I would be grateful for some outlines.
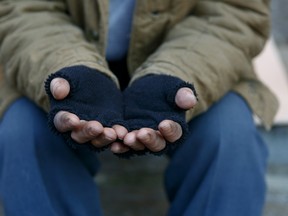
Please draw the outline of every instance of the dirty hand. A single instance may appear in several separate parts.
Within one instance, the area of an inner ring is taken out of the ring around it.
[[[161,154],[170,147],[175,144],[179,144],[183,141],[184,135],[187,131],[187,125],[185,121],[185,111],[194,107],[197,103],[196,93],[192,85],[184,82],[178,78],[162,75],[152,75],[140,79],[136,81],[124,92],[124,102],[125,106],[124,111],[124,118],[127,123],[130,132],[126,134],[122,143],[114,143],[111,147],[112,152],[121,155],[127,156],[144,154],[147,152],[154,154]],[[130,150],[126,150],[128,146]]]
[[[63,135],[67,142],[72,146],[79,144],[92,144],[96,149],[100,149],[109,144],[114,142],[118,139],[123,139],[127,132],[126,128],[117,123],[122,123],[122,95],[113,82],[108,77],[90,69],[86,71],[81,68],[73,68],[73,71],[57,73],[51,77],[48,83],[49,84],[49,88],[47,92],[50,97],[51,106],[50,117],[50,121],[58,132]],[[86,76],[86,78],[82,80],[82,78],[78,76],[80,69],[81,71],[80,76]]]

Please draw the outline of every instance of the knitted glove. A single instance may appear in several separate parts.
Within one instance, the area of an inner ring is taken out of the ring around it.
[[[74,66],[61,69],[61,70],[49,76],[45,83],[45,90],[49,97],[51,108],[48,117],[48,124],[54,132],[59,133],[54,125],[53,120],[56,114],[60,111],[67,111],[76,115],[82,120],[95,120],[101,123],[105,127],[111,127],[115,124],[123,124],[123,111],[122,94],[113,81],[99,71],[83,66]],[[70,93],[64,100],[55,100],[50,90],[50,84],[53,79],[59,77],[66,79],[70,85]],[[67,132],[65,133],[60,133],[72,148],[76,148],[78,144],[71,137],[71,132]],[[89,142],[85,143],[96,150],[104,150],[102,149],[97,149],[91,144]]]
[[[129,131],[136,130],[146,127],[158,130],[159,123],[164,120],[172,120],[180,124],[182,128],[183,134],[180,139],[173,143],[166,142],[166,148],[159,152],[153,152],[147,149],[140,151],[130,150],[127,152],[122,154],[123,157],[128,157],[134,155],[141,155],[148,152],[156,155],[160,155],[167,151],[169,148],[173,148],[177,145],[182,143],[188,130],[187,124],[185,120],[185,111],[177,106],[175,102],[175,97],[178,90],[183,87],[191,88],[196,97],[194,86],[175,77],[164,75],[149,75],[137,80],[129,87],[124,92],[124,118],[127,123]]]

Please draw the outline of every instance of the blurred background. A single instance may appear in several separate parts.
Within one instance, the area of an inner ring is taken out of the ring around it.
[[[256,59],[255,66],[261,79],[268,84],[277,95],[280,102],[281,108],[277,116],[274,127],[268,132],[259,126],[259,128],[270,149],[270,155],[267,176],[268,191],[263,216],[288,216],[288,12],[288,0],[271,0],[272,20],[272,29],[271,38],[266,47],[263,54]],[[168,206],[162,184],[163,180],[162,175],[168,160],[164,157],[158,157],[148,156],[144,158],[136,158],[132,160],[119,160],[109,153],[101,154],[102,168],[96,179],[100,189],[105,216],[145,216],[149,215],[154,216],[158,216],[165,215]]]
[[[258,72],[264,68],[264,74],[262,78],[268,83],[275,92],[280,100],[281,104],[281,112],[277,116],[277,120],[274,127],[268,132],[259,126],[259,128],[270,149],[270,155],[267,176],[268,191],[266,199],[266,205],[264,211],[263,216],[288,216],[288,106],[288,28],[288,0],[271,0],[272,20],[272,35],[264,54],[255,62]],[[105,216],[159,216],[164,215],[167,210],[168,206],[162,184],[163,180],[162,175],[168,160],[164,157],[157,157],[149,156],[136,158],[132,160],[121,160],[108,153],[104,153],[99,155],[102,163],[102,167],[101,171],[95,180],[99,186]],[[0,204],[0,216],[4,215]],[[269,71],[269,67],[273,72]]]

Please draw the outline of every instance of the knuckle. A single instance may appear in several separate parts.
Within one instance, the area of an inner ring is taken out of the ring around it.
[[[163,150],[165,146],[163,143],[154,143],[154,145],[150,147],[152,148],[150,150],[154,152],[157,152]]]
[[[86,134],[89,136],[95,136],[95,131],[93,127],[91,126],[87,126],[85,129]]]

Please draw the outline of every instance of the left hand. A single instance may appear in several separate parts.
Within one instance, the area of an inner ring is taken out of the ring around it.
[[[170,120],[162,120],[158,126],[158,130],[153,129],[144,127],[138,130],[135,130],[130,132],[126,132],[120,128],[118,130],[114,128],[117,133],[122,135],[125,134],[122,144],[118,142],[111,145],[111,151],[114,153],[123,153],[129,151],[129,147],[130,148],[136,151],[140,151],[146,149],[146,148],[153,152],[157,152],[164,149],[167,141],[171,143],[175,142],[181,137],[183,132],[181,126],[177,122]],[[175,97],[175,102],[178,107],[182,109],[187,110],[193,108],[197,103],[196,97],[191,89],[186,87],[183,87],[178,90]]]

